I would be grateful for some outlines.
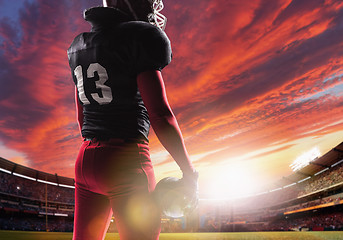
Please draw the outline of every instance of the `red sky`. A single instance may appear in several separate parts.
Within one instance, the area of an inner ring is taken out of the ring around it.
[[[314,147],[318,147],[322,155],[343,141],[343,86],[341,77],[343,73],[343,2],[331,0],[253,0],[216,0],[212,1],[196,0],[165,0],[164,14],[168,17],[166,32],[172,42],[173,60],[163,71],[169,101],[178,119],[194,164],[200,173],[200,192],[207,197],[211,188],[234,171],[250,182],[256,191],[261,187],[291,173],[290,165],[298,156]],[[66,51],[74,37],[81,32],[89,30],[89,26],[82,18],[83,9],[101,4],[101,1],[34,0],[0,1],[0,71],[1,75],[0,102],[0,156],[21,164],[44,171],[70,177],[74,176],[74,161],[81,141],[76,124],[73,97],[74,88],[67,60]],[[180,175],[177,165],[170,158],[151,131],[150,137],[151,153],[157,178]]]

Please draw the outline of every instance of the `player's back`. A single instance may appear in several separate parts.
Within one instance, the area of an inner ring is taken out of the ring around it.
[[[137,87],[136,78],[139,73],[145,70],[157,69],[161,69],[170,62],[171,55],[170,44],[168,39],[164,33],[154,26],[144,22],[134,21],[117,21],[110,24],[103,20],[92,22],[92,31],[80,34],[74,40],[68,51],[69,62],[71,67],[74,81],[77,86],[79,99],[84,108],[84,120],[82,130],[83,137],[122,138],[147,138],[150,124],[147,111],[144,105]],[[100,12],[104,9],[100,7]]]

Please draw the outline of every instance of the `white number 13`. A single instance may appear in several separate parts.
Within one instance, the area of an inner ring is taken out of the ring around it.
[[[113,99],[111,88],[109,86],[105,85],[105,83],[108,79],[108,75],[106,69],[103,67],[98,63],[93,63],[91,64],[90,64],[87,70],[87,78],[92,78],[95,76],[95,72],[97,72],[99,77],[99,80],[95,81],[96,89],[100,89],[102,94],[102,98],[98,93],[91,93],[91,97],[97,102],[101,105],[110,103]],[[77,81],[77,86],[79,98],[81,102],[85,105],[90,104],[90,100],[86,97],[84,89],[84,80],[82,72],[82,66],[80,65],[75,68],[74,73],[76,77]]]

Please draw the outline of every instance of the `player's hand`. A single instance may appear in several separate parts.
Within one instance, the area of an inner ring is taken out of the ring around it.
[[[197,171],[195,171],[193,172],[183,173],[183,178],[180,180],[183,182],[185,194],[185,200],[186,204],[185,209],[186,213],[190,213],[192,211],[197,207],[198,203],[198,175],[199,175]]]

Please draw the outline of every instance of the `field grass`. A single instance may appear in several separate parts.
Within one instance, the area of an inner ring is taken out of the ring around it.
[[[255,232],[251,233],[162,233],[160,236],[160,240],[275,240],[336,240],[343,240],[343,232]],[[0,239],[3,240],[72,240],[72,233],[40,232],[32,232],[10,231],[0,231]],[[119,240],[118,234],[111,233],[107,234],[105,240]]]

